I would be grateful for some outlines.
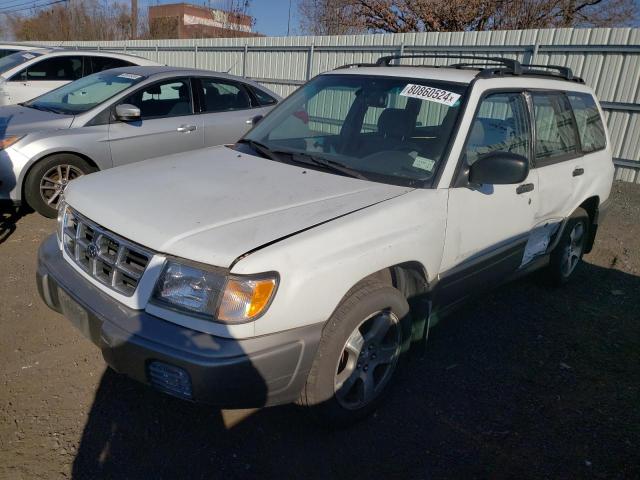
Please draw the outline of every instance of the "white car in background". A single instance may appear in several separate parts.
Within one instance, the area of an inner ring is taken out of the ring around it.
[[[0,105],[9,105],[21,103],[32,99],[82,77],[105,70],[117,67],[159,65],[159,64],[141,57],[110,52],[65,50],[56,48],[46,49],[41,48],[10,54],[0,59]]]
[[[31,45],[26,45],[10,43],[0,43],[0,58],[1,58],[14,53],[33,50],[40,48],[42,47]]]

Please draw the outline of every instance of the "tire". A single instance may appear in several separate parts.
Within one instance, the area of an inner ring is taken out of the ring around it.
[[[345,427],[365,417],[374,411],[390,388],[408,349],[411,335],[411,322],[408,303],[400,292],[387,284],[374,280],[354,287],[346,296],[325,325],[317,352],[301,395],[300,403],[309,408],[323,424],[333,427]],[[365,343],[359,345],[359,338]]]
[[[26,178],[24,188],[24,194],[26,202],[29,206],[45,217],[52,218],[56,217],[58,203],[61,198],[68,182],[80,176],[95,172],[97,169],[81,158],[72,154],[54,154],[39,161],[32,167]]]
[[[587,212],[582,208],[577,208],[568,219],[561,237],[558,244],[551,254],[550,262],[547,270],[548,278],[552,285],[559,286],[567,283],[578,267],[582,259],[589,234],[590,226],[590,218]]]

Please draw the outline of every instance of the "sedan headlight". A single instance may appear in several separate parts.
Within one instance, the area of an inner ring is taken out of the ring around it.
[[[255,320],[265,312],[273,297],[278,283],[277,273],[252,276],[242,276],[226,275],[220,271],[202,269],[182,263],[168,260],[156,285],[152,299],[154,303],[185,313],[194,314],[205,319],[227,323],[241,323]]]
[[[12,145],[21,139],[24,136],[10,135],[0,140],[0,150],[5,149]]]

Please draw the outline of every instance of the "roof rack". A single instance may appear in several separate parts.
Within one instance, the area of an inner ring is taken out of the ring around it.
[[[471,62],[464,62],[447,65],[448,68],[469,69],[479,69],[478,77],[488,77],[506,75],[521,75],[550,76],[580,83],[585,83],[580,77],[574,76],[571,69],[563,66],[531,64],[522,64],[516,60],[502,57],[478,56],[458,54],[401,54],[380,57],[375,63],[358,63],[341,66],[337,69],[360,67],[390,67],[399,65],[390,63],[394,60],[427,58],[432,59],[452,59],[471,60]],[[427,67],[436,68],[446,66],[431,66],[423,65]]]

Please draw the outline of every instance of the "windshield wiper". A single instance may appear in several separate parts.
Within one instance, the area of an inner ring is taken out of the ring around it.
[[[64,113],[60,111],[52,108],[34,104],[28,104],[24,102],[22,102],[17,104],[28,108],[32,108],[37,110],[44,111],[57,114],[61,114]]]
[[[281,160],[277,156],[274,151],[273,151],[267,146],[262,143],[249,139],[240,139],[237,143],[245,143],[247,144],[256,151],[265,157],[272,160]]]
[[[295,152],[276,152],[279,153],[285,153],[291,155],[292,160],[302,163],[309,163],[309,161],[314,164],[339,173],[352,177],[364,180],[368,180],[368,178],[357,170],[339,162],[310,154],[309,153]],[[300,159],[308,159],[308,161]]]
[[[316,165],[348,176],[365,180],[369,179],[358,171],[347,166],[339,162],[310,154],[305,152],[290,151],[284,150],[273,150],[264,144],[250,139],[241,139],[238,143],[245,143],[264,156],[272,160],[282,161],[281,155],[289,156],[293,162],[309,165],[310,164]]]

